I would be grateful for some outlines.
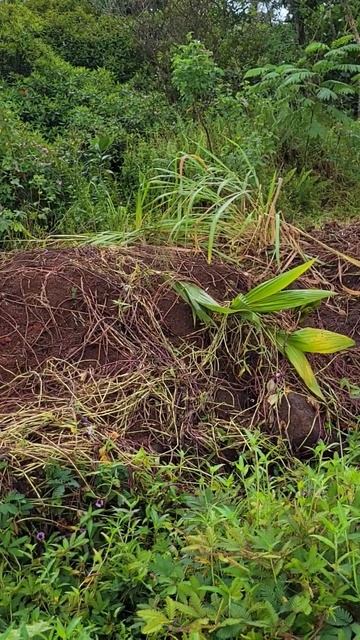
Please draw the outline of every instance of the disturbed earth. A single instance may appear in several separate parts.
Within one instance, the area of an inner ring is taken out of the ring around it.
[[[313,445],[321,438],[334,438],[334,433],[356,427],[360,406],[360,267],[360,225],[343,228],[333,224],[315,236],[323,245],[299,235],[283,252],[283,263],[288,269],[307,257],[318,257],[316,265],[296,286],[329,288],[339,294],[306,317],[306,324],[344,333],[354,338],[358,346],[346,353],[312,358],[312,364],[330,400],[326,407],[311,398],[286,361],[268,347],[260,348],[251,330],[235,320],[217,330],[195,325],[190,308],[173,290],[175,280],[189,280],[201,286],[220,302],[272,276],[277,271],[267,252],[246,252],[236,265],[215,260],[209,265],[201,253],[182,249],[147,246],[101,249],[93,247],[36,250],[2,255],[0,268],[0,423],[3,437],[0,454],[35,468],[47,456],[66,460],[75,450],[84,460],[109,460],[144,447],[158,455],[172,456],[181,449],[198,456],[211,455],[218,459],[232,460],[243,442],[245,431],[258,426],[274,437],[283,436],[295,452]],[[299,319],[295,314],[282,320],[295,326]],[[337,254],[337,250],[353,258],[352,263]]]

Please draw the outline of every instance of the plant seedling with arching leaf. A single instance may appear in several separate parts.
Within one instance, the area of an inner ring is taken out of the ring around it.
[[[240,314],[242,318],[261,327],[260,315],[279,312],[302,307],[315,303],[334,295],[331,291],[316,289],[289,290],[285,289],[309,269],[314,264],[315,260],[310,260],[305,263],[281,274],[257,286],[245,294],[241,293],[227,304],[220,304],[204,290],[193,283],[184,281],[179,281],[174,284],[174,289],[192,308],[193,316],[208,325],[215,323],[208,312],[224,315]],[[284,332],[267,332],[277,347],[288,359],[311,392],[323,400],[323,395],[311,366],[305,354],[310,353],[330,354],[355,346],[354,340],[341,334],[313,328],[304,328],[288,334]]]

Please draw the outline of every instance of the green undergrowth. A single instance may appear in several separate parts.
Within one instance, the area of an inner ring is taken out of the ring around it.
[[[255,433],[248,435],[245,447],[231,467],[193,464],[185,455],[174,463],[163,463],[140,450],[126,467],[119,463],[102,464],[94,471],[86,474],[86,483],[70,468],[47,464],[40,499],[32,500],[20,483],[3,497],[0,512],[1,535],[0,548],[0,639],[72,640],[158,638],[178,638],[186,640],[241,638],[248,640],[286,638],[353,640],[360,637],[360,581],[359,532],[360,500],[359,435],[353,434],[348,441],[346,451],[331,450],[320,443],[309,461],[291,459],[283,445],[271,444]]]

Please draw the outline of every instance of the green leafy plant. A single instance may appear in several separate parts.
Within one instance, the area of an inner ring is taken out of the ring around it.
[[[193,39],[191,34],[189,34],[187,44],[179,45],[172,59],[172,81],[174,86],[178,91],[185,106],[191,109],[194,116],[200,123],[203,127],[207,137],[209,147],[212,151],[212,143],[209,130],[204,117],[204,110],[209,106],[216,95],[223,72],[215,63],[213,59],[212,52],[208,51],[200,41]]]
[[[259,79],[258,87],[263,89],[274,90],[276,95],[280,98],[304,109],[310,116],[309,121],[308,135],[312,137],[322,136],[323,131],[324,115],[328,114],[337,120],[342,118],[340,109],[347,106],[346,98],[357,93],[356,85],[360,71],[360,45],[352,41],[351,35],[333,42],[331,46],[318,42],[311,43],[305,50],[305,57],[300,59],[297,64],[267,65],[249,70],[245,75],[245,79]]]
[[[185,281],[175,282],[174,287],[177,293],[191,306],[194,317],[209,325],[214,322],[208,312],[224,315],[240,314],[243,319],[250,322],[263,329],[266,334],[283,354],[287,357],[307,386],[317,396],[323,399],[323,395],[310,364],[306,357],[305,353],[313,353],[328,354],[352,347],[356,344],[351,338],[337,333],[313,328],[305,328],[289,333],[263,327],[260,318],[260,314],[267,314],[276,313],[291,309],[305,307],[334,295],[331,291],[315,289],[284,290],[303,274],[315,263],[311,260],[256,286],[246,294],[239,294],[228,304],[220,304],[205,291],[196,285]]]
[[[251,82],[256,82],[250,89],[257,95],[270,96],[276,103],[276,109],[273,116],[283,144],[290,155],[300,152],[305,166],[308,162],[312,141],[326,141],[335,130],[338,136],[350,126],[359,87],[358,81],[360,70],[360,45],[353,41],[352,35],[335,40],[331,45],[313,41],[305,50],[305,55],[294,64],[269,64],[248,70],[244,77]]]

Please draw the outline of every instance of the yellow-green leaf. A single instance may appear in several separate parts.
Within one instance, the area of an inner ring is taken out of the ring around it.
[[[288,344],[290,344],[303,352],[325,354],[334,353],[355,346],[355,341],[347,336],[337,333],[321,329],[313,328],[303,328],[292,333],[288,339]]]
[[[160,611],[151,609],[147,609],[138,611],[138,615],[145,623],[142,627],[142,632],[145,634],[150,634],[155,633],[159,631],[166,625],[170,622],[166,616]]]
[[[288,343],[287,343],[284,350],[288,359],[311,392],[319,398],[324,399],[323,394],[316,379],[315,375],[309,362],[303,352],[299,350],[295,347]]]
[[[312,259],[303,264],[296,267],[269,280],[260,284],[254,288],[244,296],[246,303],[255,303],[274,295],[287,287],[309,269],[310,269],[316,260]]]

